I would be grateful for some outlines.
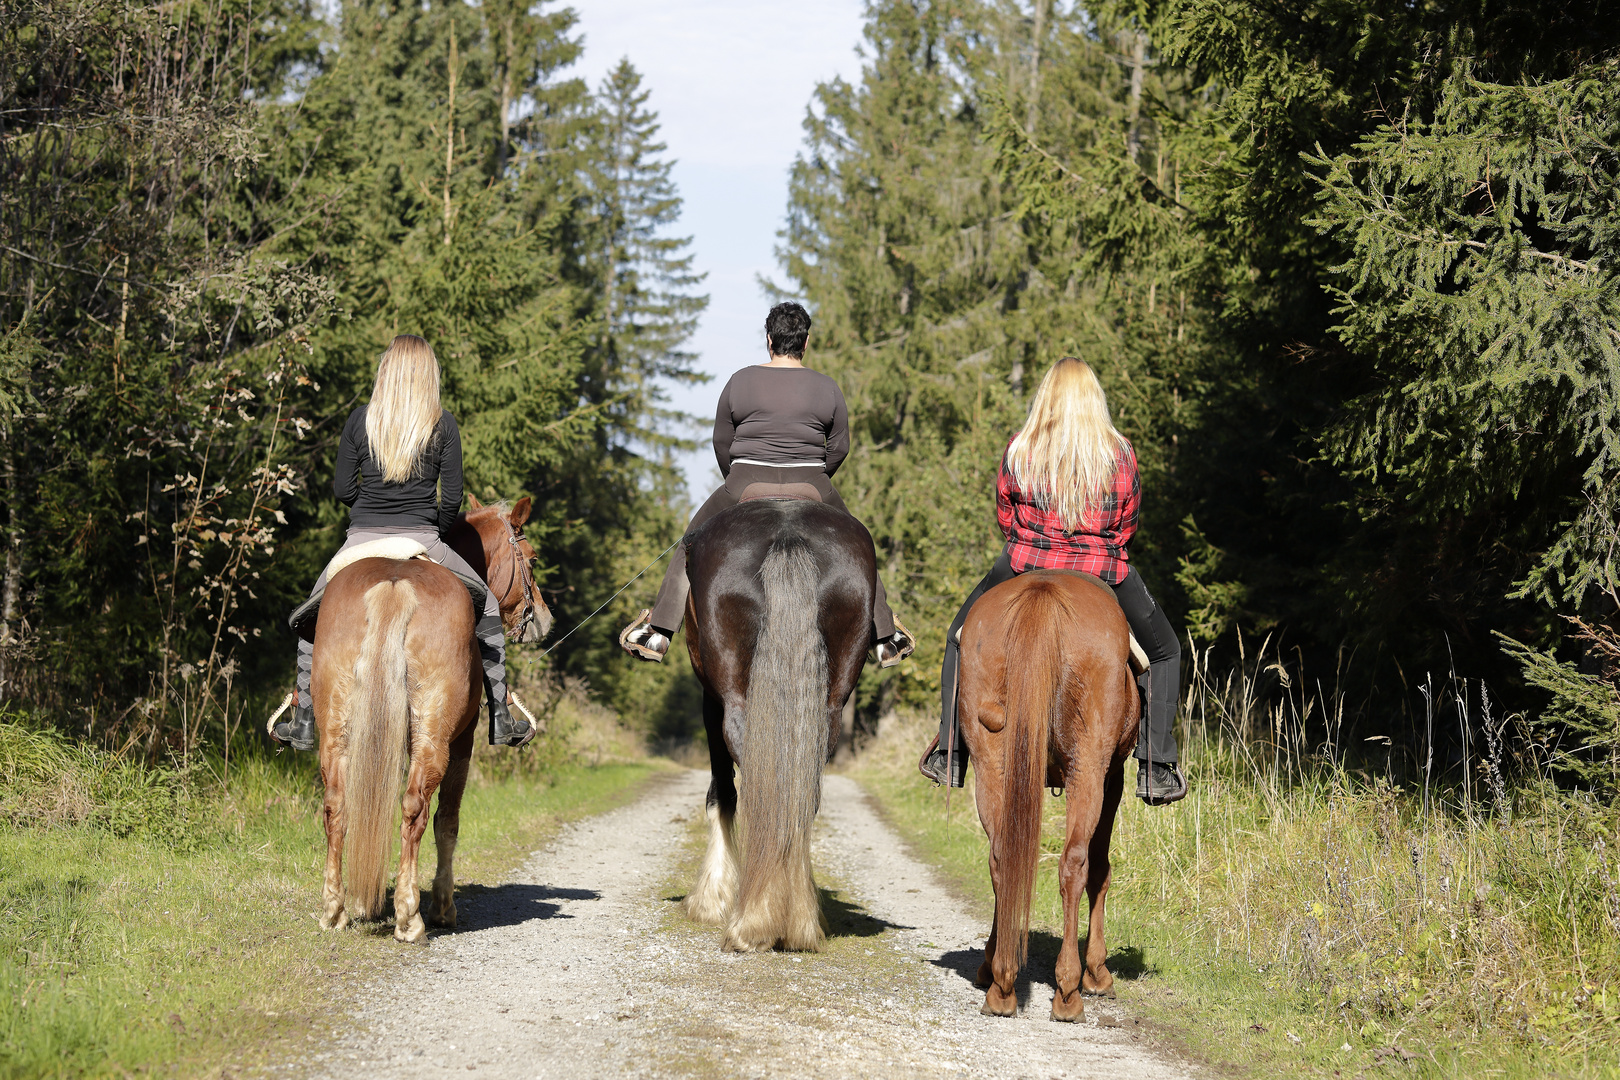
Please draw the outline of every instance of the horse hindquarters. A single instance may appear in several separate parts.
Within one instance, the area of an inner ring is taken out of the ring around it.
[[[818,568],[803,538],[786,534],[773,543],[760,569],[766,610],[750,669],[743,739],[738,815],[743,823],[744,849],[738,897],[722,947],[736,952],[775,948],[817,950],[824,934],[810,859],[810,834],[819,801],[827,738],[828,656],[818,622]]]

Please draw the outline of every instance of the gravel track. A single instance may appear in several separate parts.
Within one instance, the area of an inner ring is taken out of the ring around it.
[[[676,902],[693,878],[707,773],[684,772],[658,784],[635,804],[571,825],[496,888],[458,890],[459,929],[435,935],[395,976],[364,989],[350,1033],[304,1065],[312,1076],[381,1078],[479,1075],[504,1078],[627,1076],[818,1076],[1130,1077],[1141,1080],[1189,1076],[1191,1070],[1146,1048],[1143,1028],[1113,1001],[1088,1000],[1086,1024],[1050,1023],[1050,961],[1019,989],[1025,1012],[1013,1020],[981,1017],[982,992],[971,985],[987,928],[966,913],[877,816],[858,785],[847,777],[828,775],[813,851],[832,933],[820,954],[721,954],[718,929],[691,925]],[[403,1003],[431,1003],[405,1015]]]

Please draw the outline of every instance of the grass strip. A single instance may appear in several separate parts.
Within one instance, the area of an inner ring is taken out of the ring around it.
[[[1241,1075],[1591,1077],[1620,1077],[1620,917],[1609,859],[1616,811],[1547,792],[1523,794],[1519,815],[1509,821],[1422,810],[1421,799],[1379,781],[1332,771],[1282,784],[1245,768],[1243,755],[1212,739],[1186,755],[1194,794],[1176,807],[1149,808],[1127,795],[1115,830],[1107,926],[1110,960],[1121,998],[1189,1059]],[[947,817],[943,794],[915,775],[914,756],[932,732],[933,720],[911,716],[892,723],[851,769],[911,847],[989,922],[992,905],[986,842],[969,789],[956,792]],[[1056,864],[1062,845],[1063,799],[1045,797],[1042,857],[1032,918],[1031,964],[1051,966],[1062,936]]]
[[[183,802],[183,828],[115,829],[92,813],[70,815],[68,824],[42,825],[44,800],[32,800],[25,824],[0,824],[0,1077],[126,1076],[142,1071],[169,1076],[230,1076],[269,1060],[289,1061],[328,1036],[360,984],[402,963],[406,952],[389,939],[389,923],[338,933],[321,932],[316,923],[324,845],[313,756],[234,762],[230,789],[186,800],[167,787],[163,798]],[[662,765],[644,762],[554,765],[546,775],[487,775],[470,785],[462,813],[457,883],[492,885],[565,822],[629,801]],[[430,833],[420,858],[428,876],[435,860]]]

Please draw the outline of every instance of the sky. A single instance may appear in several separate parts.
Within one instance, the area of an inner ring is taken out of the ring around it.
[[[701,288],[711,300],[688,347],[698,355],[697,367],[716,379],[694,388],[673,387],[670,404],[705,419],[698,433],[705,437],[721,385],[735,369],[764,360],[763,319],[769,306],[756,278],[783,279],[773,251],[785,215],[788,173],[803,140],[802,122],[816,84],[840,76],[856,82],[860,69],[862,0],[573,0],[585,53],[573,70],[595,88],[621,57],[628,57],[652,94],[647,106],[657,112],[685,211],[673,234],[691,236],[696,269],[709,275]],[[682,460],[691,493],[699,501],[720,482],[712,453],[706,448]]]

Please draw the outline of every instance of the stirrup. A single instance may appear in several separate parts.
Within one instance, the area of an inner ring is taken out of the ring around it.
[[[492,698],[489,704],[491,745],[504,745],[516,749],[525,745],[541,732],[542,726],[514,691],[508,690],[507,701],[499,704]],[[512,713],[514,709],[527,725],[526,733],[519,737],[513,734],[516,727]],[[506,730],[503,734],[499,729],[504,725]]]
[[[1138,770],[1137,797],[1143,800],[1146,805],[1153,806],[1167,805],[1181,800],[1188,794],[1189,786],[1185,776],[1175,762],[1150,762],[1138,758]],[[1165,790],[1155,791],[1153,785],[1155,767],[1168,769],[1177,786]]]
[[[897,665],[914,652],[916,645],[914,637],[898,618],[894,618],[895,630],[890,637],[877,643],[875,653],[880,668],[888,668]]]
[[[671,646],[670,639],[652,625],[650,609],[643,609],[634,621],[620,633],[618,640],[621,647],[637,659],[661,663]],[[661,640],[662,648],[657,647]]]
[[[954,755],[954,760],[948,760],[946,753],[939,745],[939,739],[937,733],[919,759],[918,770],[923,776],[936,784],[950,788],[960,788],[964,786],[967,756],[965,752]],[[937,758],[932,763],[929,758]]]
[[[287,694],[278,708],[271,714],[266,724],[267,735],[277,744],[277,752],[290,747],[297,751],[312,751],[316,749],[317,737],[312,705],[297,704],[296,690]],[[279,725],[278,720],[290,707],[293,716]]]

